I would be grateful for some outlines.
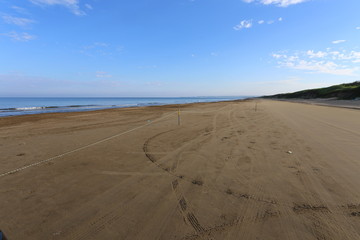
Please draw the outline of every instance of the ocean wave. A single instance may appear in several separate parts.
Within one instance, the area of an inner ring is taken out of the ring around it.
[[[47,108],[45,107],[19,107],[15,108],[6,108],[0,109],[0,111],[4,112],[9,111],[26,111],[39,110]]]
[[[67,108],[75,108],[90,107],[99,107],[99,105],[70,105],[68,106],[64,106]]]
[[[16,108],[14,109],[20,111],[24,111],[39,110],[44,109],[47,107],[22,107],[18,108]]]
[[[50,109],[48,110],[55,109],[59,109],[76,108],[89,108],[100,107],[97,105],[70,105],[68,106],[47,106],[37,107],[39,106],[33,107],[24,107],[4,108],[0,109],[0,112],[15,111],[32,111],[41,110],[45,110]]]
[[[141,103],[135,104],[138,106],[151,106],[164,104],[165,103],[154,102],[151,102],[147,103]]]

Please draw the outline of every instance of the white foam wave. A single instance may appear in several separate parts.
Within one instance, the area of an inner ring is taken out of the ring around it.
[[[16,110],[23,111],[34,110],[38,110],[45,109],[45,107],[23,107],[19,108],[15,108]]]

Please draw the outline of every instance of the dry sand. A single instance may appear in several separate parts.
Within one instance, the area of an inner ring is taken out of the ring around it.
[[[275,100],[280,101],[293,102],[310,104],[326,106],[340,107],[345,108],[360,109],[360,99],[354,100],[338,100],[334,98],[330,98],[324,99],[319,98],[315,99],[272,99]]]
[[[181,126],[177,125],[176,106],[121,109],[76,113],[64,113],[0,118],[0,173],[9,173],[0,176],[0,227],[10,240],[53,239],[69,240],[112,239],[255,239],[264,240],[277,239],[360,240],[360,110],[354,110],[294,103],[260,100],[255,111],[255,101],[193,104],[181,106]]]

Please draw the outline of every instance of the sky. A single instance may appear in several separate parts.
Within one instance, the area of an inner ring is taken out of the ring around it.
[[[0,0],[0,97],[175,97],[198,96],[258,96],[327,86],[360,80],[360,0],[169,0]]]

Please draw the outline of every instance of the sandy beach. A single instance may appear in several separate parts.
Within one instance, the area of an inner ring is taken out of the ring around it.
[[[360,109],[360,100],[339,100],[331,98],[329,99],[323,99],[319,98],[317,99],[273,99],[271,100],[282,101],[290,102],[301,103],[310,104],[324,106],[328,106],[345,108],[356,109]]]
[[[0,118],[0,228],[10,240],[36,240],[59,239],[63,240],[118,239],[209,239],[276,240],[282,239],[307,240],[360,240],[360,110],[267,100],[252,100],[214,103],[204,103],[181,105],[181,125],[178,125],[177,105],[116,109],[89,112],[45,114]]]

